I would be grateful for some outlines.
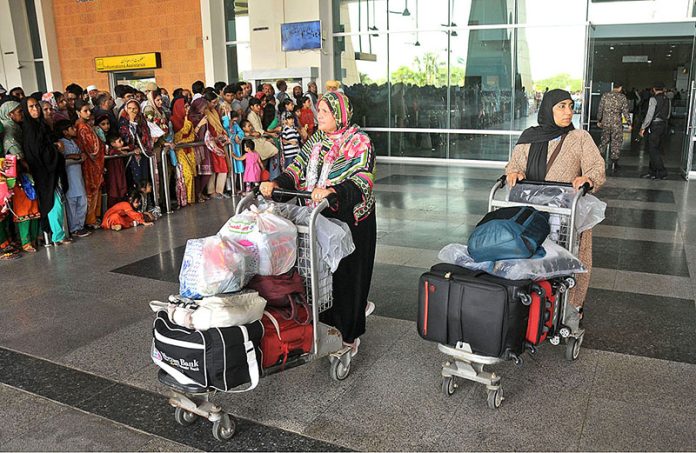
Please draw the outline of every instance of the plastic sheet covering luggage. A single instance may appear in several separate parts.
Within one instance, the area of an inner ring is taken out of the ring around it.
[[[454,243],[446,246],[438,253],[438,258],[444,262],[461,266],[473,270],[479,270],[503,278],[511,280],[544,280],[556,277],[571,275],[575,273],[582,273],[587,271],[580,261],[567,250],[547,238],[541,246],[547,251],[544,257],[533,259],[520,259],[480,262],[475,262],[468,253],[467,246]]]
[[[332,273],[336,271],[341,260],[352,253],[355,249],[355,247],[350,230],[347,224],[339,220],[322,216],[318,216],[316,222],[316,233],[321,253],[321,260],[328,265]],[[297,225],[309,226],[309,221],[312,210],[306,206],[295,206],[288,203],[275,204],[274,212],[286,218]],[[265,202],[265,204],[274,204]]]
[[[257,248],[259,258],[258,275],[278,275],[288,272],[295,264],[297,257],[297,228],[292,222],[274,213],[274,205],[269,205],[264,208],[259,208],[253,205],[249,209],[234,216],[227,221],[218,234],[224,241],[232,243],[237,242],[245,245],[251,243]]]
[[[576,192],[572,187],[537,185],[519,183],[508,189],[508,201],[564,208],[570,208]],[[595,226],[604,220],[607,204],[592,195],[588,194],[578,200],[575,223],[577,232],[581,233]],[[554,232],[554,225],[562,220],[557,216],[552,214],[550,220],[552,239]]]
[[[180,286],[180,295],[187,298],[198,299],[205,296],[213,296],[217,294],[237,291],[241,290],[256,273],[259,265],[259,260],[256,248],[249,243],[228,242],[217,236],[206,237],[206,238],[188,240],[179,276]]]

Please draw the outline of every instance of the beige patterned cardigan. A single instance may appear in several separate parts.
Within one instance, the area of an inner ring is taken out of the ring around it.
[[[589,133],[583,130],[574,130],[569,132],[553,165],[546,176],[546,181],[553,181],[571,183],[577,176],[588,176],[592,182],[595,192],[606,182],[605,163],[597,147]],[[570,303],[577,307],[583,306],[589,284],[592,265],[592,230],[581,233],[580,241],[579,258],[588,269],[588,273],[577,275],[577,284],[570,296]],[[506,167],[506,174],[517,172],[526,173],[527,161],[531,144],[521,144],[514,147],[510,161]],[[549,144],[547,159],[551,157],[558,141]]]

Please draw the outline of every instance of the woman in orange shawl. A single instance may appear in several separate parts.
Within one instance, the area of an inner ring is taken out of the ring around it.
[[[99,229],[100,227],[97,218],[101,210],[101,189],[104,179],[105,145],[99,138],[90,125],[89,120],[91,116],[90,105],[82,100],[77,100],[75,106],[78,117],[76,124],[77,137],[76,141],[82,153],[86,156],[82,166],[83,176],[88,203],[85,224],[92,229]]]

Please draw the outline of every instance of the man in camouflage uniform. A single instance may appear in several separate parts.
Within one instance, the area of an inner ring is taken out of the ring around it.
[[[618,162],[623,141],[623,132],[622,115],[630,126],[630,122],[627,97],[622,93],[622,83],[614,81],[613,90],[603,94],[600,101],[598,111],[598,125],[602,130],[600,149],[603,152],[608,144],[610,146],[611,171],[614,172],[619,169]]]

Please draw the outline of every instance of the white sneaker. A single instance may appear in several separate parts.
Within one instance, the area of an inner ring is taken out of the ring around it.
[[[356,338],[353,343],[348,343],[344,342],[343,345],[347,347],[351,347],[351,358],[355,357],[357,355],[359,346],[360,344],[360,339]]]
[[[374,311],[376,307],[374,303],[373,302],[368,300],[367,303],[365,311],[365,316],[367,317],[371,315]]]

